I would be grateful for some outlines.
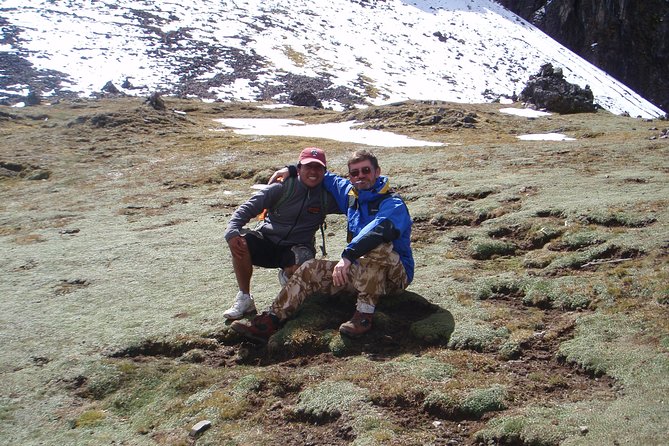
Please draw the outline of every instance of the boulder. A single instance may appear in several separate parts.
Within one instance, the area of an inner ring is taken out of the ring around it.
[[[103,86],[102,91],[103,92],[111,94],[119,94],[122,92],[110,81],[109,81]]]
[[[322,102],[318,99],[314,93],[308,90],[302,91],[295,91],[290,95],[289,99],[293,105],[310,107],[319,108],[323,108]]]
[[[569,114],[587,112],[596,112],[593,94],[588,85],[584,88],[566,81],[561,68],[554,69],[551,63],[542,66],[538,74],[531,76],[524,89],[520,94],[519,99],[524,102],[532,103],[538,108],[562,114]]]
[[[166,106],[164,101],[160,95],[159,93],[155,92],[144,102],[148,103],[153,109],[161,111],[166,110]]]

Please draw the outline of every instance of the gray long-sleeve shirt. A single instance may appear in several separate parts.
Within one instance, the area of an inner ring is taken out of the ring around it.
[[[279,206],[275,208],[284,193],[284,188],[291,187],[288,183],[275,183],[253,195],[249,200],[238,207],[231,217],[224,235],[226,241],[241,234],[241,230],[251,219],[255,218],[265,209],[269,209],[268,214],[257,230],[262,233],[265,238],[278,245],[287,246],[301,244],[313,247],[315,233],[324,220],[326,213],[341,213],[333,197],[320,186],[315,188],[307,188],[299,179],[295,179],[292,194],[282,201]]]

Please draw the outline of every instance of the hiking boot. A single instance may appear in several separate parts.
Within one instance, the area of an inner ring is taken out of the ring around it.
[[[222,315],[227,319],[232,320],[237,320],[241,318],[246,315],[258,314],[257,312],[253,298],[251,295],[242,293],[242,291],[239,291],[236,296],[234,304],[227,310]]]
[[[368,332],[372,327],[372,323],[373,313],[364,313],[356,311],[350,320],[340,325],[339,332],[344,335],[355,338],[359,337]]]
[[[252,340],[264,343],[268,340],[270,336],[276,332],[279,328],[280,322],[277,316],[265,311],[251,320],[249,321],[236,321],[231,324],[231,328],[238,333]]]

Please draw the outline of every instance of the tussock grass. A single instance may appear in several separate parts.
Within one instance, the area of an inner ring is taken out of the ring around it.
[[[423,406],[426,411],[431,414],[450,419],[477,419],[489,412],[502,410],[506,408],[505,400],[507,397],[507,393],[503,386],[498,385],[488,388],[474,389],[463,395],[458,395],[446,393],[439,391],[432,392],[426,396]]]
[[[318,385],[305,389],[298,395],[298,402],[293,410],[294,416],[301,419],[305,419],[317,423],[323,423],[341,416],[368,403],[369,397],[366,390],[349,382],[344,381],[330,382],[326,381]]]

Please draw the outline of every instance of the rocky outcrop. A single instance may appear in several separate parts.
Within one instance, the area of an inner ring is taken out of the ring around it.
[[[669,63],[669,0],[558,0],[496,0],[501,4],[532,23],[557,41],[616,78],[665,111],[669,111],[669,84],[666,80]]]
[[[539,108],[558,113],[565,114],[569,114],[596,111],[593,94],[588,85],[583,88],[577,85],[567,82],[564,78],[563,72],[561,68],[554,69],[552,64],[544,64],[537,75],[531,76],[526,86],[520,94],[520,100],[524,102],[530,102]]]
[[[316,95],[311,91],[294,91],[289,98],[291,104],[298,106],[303,106],[317,108],[322,109],[323,105]]]

